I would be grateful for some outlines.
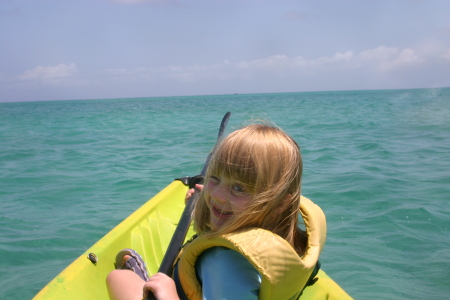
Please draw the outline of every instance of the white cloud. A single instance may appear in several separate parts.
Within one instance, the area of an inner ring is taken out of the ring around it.
[[[234,66],[239,69],[245,69],[249,70],[253,69],[257,69],[270,71],[271,70],[280,72],[281,71],[294,70],[296,69],[309,67],[334,66],[339,65],[343,63],[350,62],[354,57],[353,51],[347,51],[344,53],[338,52],[331,56],[320,57],[316,59],[307,59],[301,56],[291,57],[284,55],[276,55],[250,61],[243,61],[236,64]]]
[[[331,64],[344,61],[350,61],[353,57],[353,52],[351,51],[347,51],[344,53],[338,52],[331,56],[327,57],[321,57],[313,62],[323,64]]]
[[[129,69],[108,69],[104,71],[108,74],[117,77],[122,77],[126,80],[131,81],[153,81],[159,78],[173,79],[180,82],[195,82],[203,79],[246,78],[244,79],[256,78],[262,74],[280,77],[318,74],[326,75],[332,70],[343,71],[358,70],[363,73],[368,71],[371,72],[381,72],[385,74],[398,68],[417,63],[422,61],[419,56],[413,49],[407,48],[402,50],[392,47],[381,46],[376,48],[363,51],[356,55],[352,51],[338,52],[332,55],[309,59],[302,56],[290,57],[286,55],[280,54],[254,60],[242,61],[235,63],[225,60],[222,62],[207,66],[198,65],[188,66],[183,66],[177,65],[154,69],[145,68]],[[450,50],[446,55],[450,58]]]
[[[262,59],[258,59],[250,61],[244,61],[240,62],[235,65],[238,69],[252,69],[250,68],[259,69],[277,69],[285,67],[289,67],[290,63],[292,59],[289,58],[285,55],[273,55],[275,56],[270,56]]]
[[[359,55],[359,57],[367,61],[380,62],[384,62],[389,60],[399,52],[398,48],[393,47],[389,47],[381,46],[374,49],[370,49],[362,51]]]
[[[68,77],[74,75],[78,70],[76,64],[72,63],[67,65],[65,64],[59,64],[55,66],[49,66],[45,67],[41,66],[36,66],[38,67],[26,71],[21,75],[17,77],[21,80],[48,80]]]
[[[408,48],[401,50],[395,47],[389,47],[381,46],[374,49],[370,49],[362,51],[359,55],[362,64],[368,65],[372,65],[379,69],[383,71],[388,71],[399,67],[417,63],[423,62],[413,49]]]
[[[422,61],[419,57],[415,52],[415,51],[409,48],[407,48],[397,53],[390,59],[383,62],[379,65],[380,69],[384,71],[388,71],[392,69],[397,68],[404,66],[410,65],[416,63],[422,62]]]
[[[147,80],[159,77],[170,78],[182,81],[193,82],[201,78],[252,77],[252,74],[261,74],[261,72],[268,74],[272,73],[277,76],[284,76],[301,72],[302,74],[326,72],[331,69],[344,70],[367,69],[379,72],[387,72],[399,67],[423,61],[413,49],[408,48],[401,50],[394,47],[389,47],[381,46],[376,48],[363,51],[356,55],[351,51],[337,52],[329,56],[323,56],[318,58],[308,59],[302,56],[289,57],[283,54],[279,54],[257,59],[234,63],[227,60],[208,66],[203,65],[184,66],[176,65],[153,69],[149,68],[123,69],[108,69],[103,72],[111,76],[127,77],[131,81],[133,77],[137,80]],[[448,52],[446,57],[450,57]]]
[[[417,54],[416,55],[415,51],[409,48],[406,48],[400,52],[396,58],[396,59],[391,62],[391,65],[395,66],[400,65],[410,64],[413,63],[420,62],[421,60]]]
[[[427,57],[427,62],[415,49],[380,46],[357,53],[350,51],[337,52],[328,56],[310,58],[280,54],[257,59],[234,62],[226,59],[220,62],[208,65],[169,65],[165,67],[155,68],[150,67],[111,69],[100,71],[97,75],[96,82],[104,82],[126,90],[131,84],[139,90],[145,90],[150,94],[162,90],[170,94],[173,88],[187,94],[210,93],[238,90],[250,92],[255,91],[329,90],[350,89],[404,88],[430,86],[448,75],[436,72],[424,79],[420,74],[427,74],[434,62]],[[450,50],[445,53],[446,59],[450,60]]]
[[[208,67],[197,65],[186,67],[174,65],[154,69],[141,67],[137,68],[129,69],[124,68],[106,69],[100,72],[117,81],[140,82],[150,82],[158,79],[174,79],[180,82],[194,82],[202,76],[203,72],[211,70],[219,66],[219,68],[228,63],[226,60],[223,64],[215,65]]]

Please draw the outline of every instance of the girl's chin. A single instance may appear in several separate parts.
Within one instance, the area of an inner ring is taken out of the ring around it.
[[[216,231],[222,227],[223,223],[224,222],[216,222],[218,221],[211,220],[211,222],[212,228],[210,228],[214,231]]]

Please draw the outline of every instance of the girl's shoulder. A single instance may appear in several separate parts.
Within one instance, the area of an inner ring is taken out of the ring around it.
[[[243,295],[247,295],[251,298],[257,299],[262,278],[260,274],[250,262],[241,254],[231,249],[223,247],[212,247],[203,252],[196,263],[197,275],[201,282],[204,299],[219,299],[224,297],[230,299],[241,299]]]
[[[213,271],[216,272],[218,271],[223,272],[230,271],[239,272],[237,271],[243,272],[252,271],[250,272],[260,274],[255,268],[243,255],[236,251],[225,247],[216,246],[218,247],[213,247],[206,250],[201,254],[196,264],[196,267],[199,268],[211,269],[211,267],[214,267]]]

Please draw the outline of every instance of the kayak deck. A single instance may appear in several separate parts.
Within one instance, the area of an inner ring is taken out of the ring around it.
[[[46,299],[109,299],[105,281],[107,274],[115,268],[115,258],[117,253],[124,248],[131,248],[137,251],[143,258],[146,263],[149,275],[154,274],[158,271],[159,265],[169,244],[184,207],[184,198],[188,188],[180,181],[174,181],[142,206],[107,234],[73,262],[41,290],[33,299],[37,300]],[[301,299],[350,299],[352,298],[324,272],[320,270],[317,276],[319,280],[313,285],[306,288],[303,293]],[[95,264],[87,258],[91,252],[99,259]],[[185,239],[189,239],[194,233],[192,226]]]

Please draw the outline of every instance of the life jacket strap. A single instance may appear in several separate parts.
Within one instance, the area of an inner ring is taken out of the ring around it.
[[[189,300],[186,295],[183,289],[179,278],[178,269],[178,263],[177,263],[174,268],[173,275],[173,279],[175,283],[178,296],[180,299],[181,300]]]

